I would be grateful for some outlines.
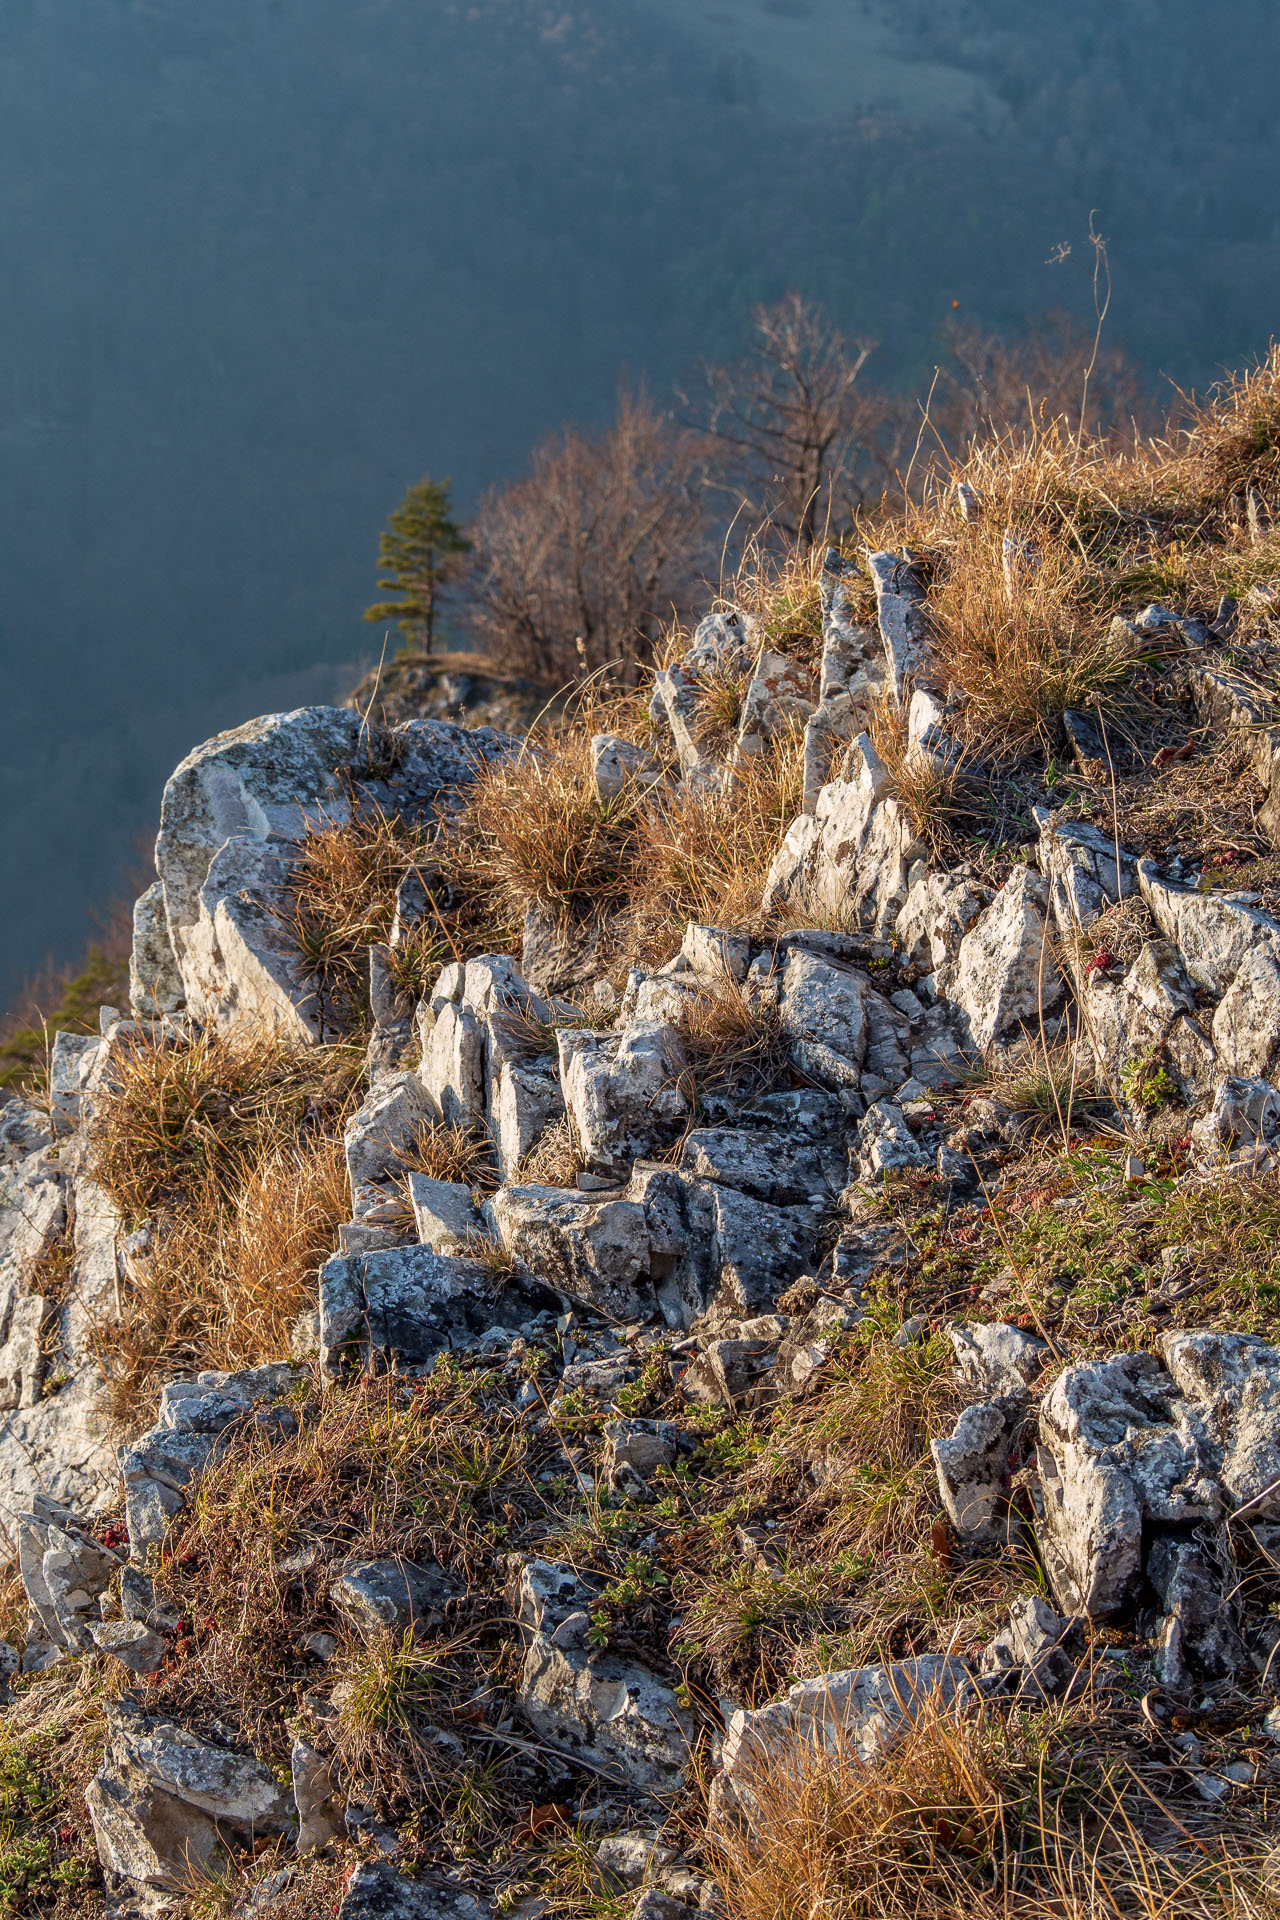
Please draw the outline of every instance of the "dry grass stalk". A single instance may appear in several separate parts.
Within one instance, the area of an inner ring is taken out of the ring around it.
[[[346,820],[322,817],[309,828],[294,858],[279,912],[306,978],[314,983],[324,1019],[340,1032],[367,1019],[369,945],[385,943],[391,930],[397,890],[408,873],[417,872],[428,888],[435,878],[429,829],[374,808]]]
[[[91,1171],[127,1220],[135,1225],[158,1207],[180,1209],[188,1196],[210,1185],[225,1199],[239,1190],[247,1170],[282,1143],[338,1128],[357,1098],[363,1063],[358,1051],[339,1047],[293,1050],[269,1035],[228,1040],[209,1030],[175,1042],[143,1033],[121,1049],[113,1066],[115,1088],[98,1099],[88,1137]]]
[[[360,1098],[363,1068],[359,1053],[343,1048],[293,1052],[271,1039],[231,1042],[208,1033],[170,1044],[143,1035],[117,1062],[115,1090],[99,1098],[89,1133],[90,1166],[131,1226],[151,1219],[152,1244],[121,1291],[119,1320],[99,1328],[98,1345],[117,1417],[129,1425],[147,1415],[157,1374],[260,1364],[288,1351],[291,1324],[312,1294],[317,1267],[333,1251],[337,1225],[349,1216],[350,1200],[341,1137],[342,1122]]]
[[[1051,1913],[1065,1920],[1173,1920],[1263,1916],[1271,1907],[1258,1888],[1258,1850],[1243,1841],[1234,1853],[1197,1843],[1172,1821],[1159,1821],[1122,1766],[1091,1764],[1081,1709],[1059,1709],[1030,1719],[983,1710],[949,1711],[934,1699],[921,1702],[885,1755],[869,1766],[834,1728],[828,1745],[797,1743],[749,1772],[748,1818],[718,1820],[713,1845],[716,1876],[730,1920],[950,1920],[1028,1920]]]
[[[745,1101],[773,1090],[793,1077],[789,1038],[784,1031],[774,998],[750,994],[726,972],[684,1001],[674,1022],[680,1057],[675,1079],[695,1116],[709,1095]]]
[[[406,1172],[416,1172],[435,1180],[458,1183],[483,1192],[492,1192],[499,1183],[492,1139],[482,1128],[464,1123],[435,1121],[424,1123],[407,1142],[395,1150],[395,1157]]]

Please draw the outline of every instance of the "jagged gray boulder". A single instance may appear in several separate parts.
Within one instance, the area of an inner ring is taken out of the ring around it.
[[[972,1046],[980,1051],[1024,1026],[1037,1029],[1042,1014],[1052,1011],[1062,994],[1062,985],[1044,918],[1046,888],[1042,877],[1020,864],[961,942],[948,997],[965,1017]]]
[[[672,1327],[687,1327],[702,1314],[718,1322],[766,1310],[808,1259],[816,1220],[810,1207],[777,1208],[712,1181],[696,1180],[671,1167],[639,1163],[624,1191],[596,1200],[559,1189],[503,1187],[491,1200],[487,1210],[503,1243],[522,1263],[569,1296],[602,1309],[616,1320],[648,1318],[659,1312]]]
[[[917,570],[909,559],[884,550],[867,554],[867,564],[876,592],[878,618],[890,688],[897,703],[905,704],[909,688],[925,665],[928,643],[927,597]]]
[[[1229,1076],[1215,1086],[1209,1108],[1191,1128],[1191,1138],[1196,1158],[1206,1170],[1232,1164],[1252,1173],[1276,1165],[1276,1145],[1280,1132],[1280,1089],[1266,1081]]]
[[[939,974],[941,984],[944,970],[955,957],[966,934],[989,902],[989,894],[966,876],[925,869],[922,862],[913,870],[906,896],[894,924],[904,963],[924,973]]]
[[[717,786],[723,783],[723,770],[702,745],[700,700],[696,676],[680,667],[655,672],[649,708],[650,719],[668,735],[678,763],[681,777],[690,787]]]
[[[98,1617],[97,1599],[107,1590],[120,1564],[119,1556],[101,1544],[78,1516],[46,1497],[37,1496],[30,1511],[16,1516],[18,1567],[30,1611],[32,1632],[29,1641],[44,1641],[57,1650],[74,1653],[88,1651],[93,1644],[92,1624]]]
[[[203,1372],[193,1380],[174,1380],[162,1387],[155,1426],[146,1434],[117,1448],[119,1471],[124,1483],[131,1559],[144,1563],[151,1549],[160,1545],[173,1517],[184,1506],[189,1490],[220,1451],[229,1429],[242,1420],[256,1417],[282,1438],[297,1427],[293,1412],[277,1405],[304,1376],[300,1367],[289,1361],[235,1373]]]
[[[816,688],[813,670],[799,659],[765,649],[760,655],[743,701],[739,719],[738,752],[749,757],[759,753],[772,741],[790,731],[803,728],[814,709]]]
[[[1280,925],[1256,908],[1220,895],[1179,888],[1166,879],[1152,860],[1139,860],[1137,870],[1141,893],[1163,935],[1177,947],[1195,985],[1219,994],[1225,992],[1251,953],[1266,953],[1280,963]]]
[[[884,1666],[874,1665],[831,1673],[793,1685],[783,1700],[753,1711],[739,1709],[730,1716],[722,1749],[721,1772],[715,1784],[713,1812],[739,1808],[749,1812],[753,1779],[777,1766],[794,1749],[813,1758],[841,1750],[868,1764],[876,1760],[902,1726],[930,1708],[944,1709],[970,1694],[973,1683],[968,1663],[958,1658],[932,1655]]]
[[[1052,1350],[1046,1341],[1025,1329],[1003,1322],[952,1324],[948,1331],[956,1356],[962,1379],[982,1393],[997,1395],[1025,1395],[1052,1356]]]
[[[317,1040],[327,1031],[327,1012],[290,948],[274,906],[293,849],[312,823],[349,817],[351,782],[365,803],[423,818],[467,784],[479,764],[512,751],[517,743],[492,729],[469,729],[437,721],[412,721],[383,737],[351,709],[307,708],[257,719],[201,744],[181,763],[165,786],[155,854],[170,952],[186,1006],[198,1019],[226,1031],[264,1024],[299,1041]],[[152,983],[170,972],[155,897],[140,917],[135,969],[144,996],[139,1013],[161,1012]]]
[[[642,747],[613,735],[601,734],[593,737],[590,743],[594,786],[598,799],[608,801],[618,798],[630,784],[648,788],[664,781],[667,772],[658,759]]]
[[[1217,1519],[1224,1507],[1216,1470],[1219,1458],[1198,1412],[1178,1392],[1168,1372],[1153,1355],[1137,1353],[1066,1368],[1040,1408],[1038,1540],[1054,1594],[1066,1611],[1103,1619],[1135,1598],[1142,1578],[1144,1529],[1157,1524],[1184,1526]]]
[[[1280,1071],[1280,960],[1268,949],[1248,951],[1232,982],[1214,1012],[1212,1022],[1212,1040],[1222,1072],[1241,1079],[1275,1082]]]
[[[793,1057],[798,1067],[811,1078],[830,1087],[857,1087],[867,1050],[869,1029],[868,1008],[869,981],[864,973],[835,960],[794,946],[787,954],[782,972],[779,1005],[782,1027],[791,1038]]]
[[[334,1757],[322,1754],[302,1738],[295,1738],[291,1752],[291,1781],[298,1827],[295,1845],[299,1855],[321,1848],[342,1836],[345,1830],[345,1799]]]
[[[404,1559],[356,1560],[345,1561],[329,1581],[329,1597],[355,1628],[369,1638],[388,1631],[396,1635],[424,1632],[442,1627],[448,1602],[459,1594],[456,1584],[437,1566],[425,1567]]]
[[[502,1177],[509,1178],[546,1126],[565,1109],[556,1069],[552,1003],[532,990],[509,956],[486,955],[444,967],[430,996],[417,1009],[423,1056],[417,1073],[431,1104],[447,1121],[468,1123],[489,1133]]]
[[[211,1744],[170,1721],[149,1716],[127,1698],[105,1704],[108,1740],[101,1767],[84,1793],[107,1883],[154,1904],[156,1897],[192,1892],[223,1867],[237,1849],[292,1829],[293,1803],[268,1769],[253,1757]]]
[[[1075,1623],[1063,1618],[1039,1595],[1030,1595],[1011,1606],[1009,1626],[984,1649],[981,1660],[983,1680],[998,1683],[1001,1692],[1013,1691],[1026,1699],[1044,1702],[1060,1694],[1071,1684],[1076,1672],[1076,1662],[1065,1643],[1077,1637]]]
[[[928,1165],[933,1158],[928,1146],[912,1132],[902,1108],[894,1101],[883,1099],[871,1103],[859,1127],[856,1138],[857,1170],[863,1181],[874,1183],[883,1179],[885,1175]]]
[[[814,813],[799,815],[788,828],[766,882],[763,904],[766,913],[786,907],[794,911],[838,912],[849,924],[877,933],[888,933],[905,902],[912,868],[925,857],[926,849],[916,836],[903,805],[894,797],[891,778],[865,733],[849,744],[845,776],[821,788]]]
[[[1008,1494],[1011,1456],[1027,1410],[1022,1396],[1003,1396],[968,1407],[962,1412],[951,1435],[930,1442],[941,1496],[945,1510],[962,1539],[980,1547],[1003,1545],[1008,1535]]]
[[[319,1352],[322,1369],[335,1375],[347,1360],[422,1365],[449,1347],[473,1347],[489,1328],[520,1329],[538,1309],[523,1286],[513,1283],[498,1290],[489,1271],[474,1260],[436,1254],[424,1247],[413,1246],[331,1258],[321,1270],[319,1289]]]
[[[1095,973],[1076,982],[1086,1033],[1105,1084],[1118,1104],[1133,1104],[1126,1100],[1127,1070],[1146,1061],[1168,1062],[1186,1098],[1198,1098],[1206,1092],[1215,1074],[1215,1051],[1197,1010],[1194,985],[1176,948],[1166,940],[1147,941],[1120,982],[1112,982]]]
[[[643,1667],[588,1646],[584,1637],[597,1596],[570,1568],[534,1560],[512,1569],[512,1603],[525,1649],[518,1690],[521,1710],[541,1740],[571,1756],[580,1755],[638,1789],[670,1790],[683,1784],[695,1736],[692,1718],[667,1684]],[[556,1633],[576,1615],[582,1616],[582,1636]]]
[[[1067,935],[1082,931],[1119,899],[1134,897],[1138,892],[1137,861],[1120,848],[1118,869],[1116,841],[1086,822],[1058,820],[1044,808],[1033,810],[1040,832],[1038,859],[1041,873],[1047,877],[1049,903],[1055,925]]]
[[[653,1150],[688,1111],[688,1100],[677,1082],[683,1064],[677,1032],[666,1023],[640,1021],[617,1034],[566,1028],[559,1033],[560,1074],[564,1100],[586,1165],[595,1172],[626,1174],[635,1158]]]
[[[437,1114],[414,1073],[402,1070],[380,1078],[345,1124],[343,1142],[353,1202],[363,1189],[404,1171],[398,1155]]]
[[[464,1253],[482,1233],[482,1221],[470,1190],[461,1183],[432,1179],[418,1172],[410,1172],[407,1177],[408,1194],[413,1213],[419,1242],[435,1253],[446,1254]]]

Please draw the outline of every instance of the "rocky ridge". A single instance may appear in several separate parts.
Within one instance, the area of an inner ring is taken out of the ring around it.
[[[1020,1591],[1000,1631],[854,1664],[695,1697],[662,1647],[684,1624],[637,1573],[629,1600],[589,1562],[511,1549],[501,1599],[515,1665],[466,1710],[539,1757],[526,1789],[553,1828],[596,1795],[587,1826],[597,1880],[653,1920],[716,1903],[706,1859],[672,1844],[670,1818],[707,1774],[711,1830],[751,1815],[770,1769],[798,1746],[876,1761],[921,1713],[1044,1707],[1102,1687],[1113,1643],[1157,1741],[1175,1740],[1176,1703],[1228,1694],[1263,1720],[1277,1641],[1269,1570],[1280,1538],[1280,1348],[1254,1332],[1173,1322],[1143,1351],[1094,1352],[1031,1300],[1009,1320],[958,1307],[905,1314],[916,1212],[944,1231],[978,1229],[1015,1167],[1016,1116],[972,1077],[1020,1048],[1075,1049],[1139,1188],[1155,1069],[1187,1126],[1176,1178],[1186,1185],[1262,1182],[1280,1161],[1280,922],[1238,889],[1197,887],[1096,824],[1040,809],[1033,840],[1003,873],[933,853],[863,723],[869,701],[897,705],[912,757],[945,770],[959,757],[943,690],[930,686],[926,594],[910,555],[868,555],[877,624],[855,618],[855,566],[833,550],[822,573],[822,657],[811,669],[768,647],[748,615],[713,613],[652,683],[653,751],[607,734],[590,742],[598,798],[723,787],[773,739],[803,731],[804,810],[785,828],[753,930],[691,923],[664,964],[565,984],[564,949],[531,908],[522,953],[458,954],[415,1001],[371,948],[366,1094],[344,1124],[350,1208],[286,1357],[168,1382],[149,1431],[121,1442],[110,1432],[98,1349],[150,1256],[147,1227],[122,1218],[93,1174],[92,1131],[134,1048],[261,1031],[319,1050],[343,1037],[277,910],[285,875],[308,831],[370,810],[431,825],[457,809],[479,769],[525,751],[511,736],[426,720],[375,733],[347,709],[274,715],[197,748],[165,788],[155,883],[137,903],[131,1009],[103,1009],[100,1035],[56,1037],[44,1105],[16,1100],[1,1112],[5,1523],[30,1615],[12,1665],[31,1677],[101,1658],[115,1676],[100,1762],[85,1797],[112,1911],[180,1911],[196,1875],[270,1847],[359,1853],[340,1914],[494,1912],[502,1873],[406,1871],[404,1844],[336,1749],[333,1700],[305,1707],[291,1741],[289,1782],[226,1728],[152,1707],[185,1635],[164,1590],[172,1539],[227,1461],[298,1447],[316,1408],[379,1380],[411,1396],[459,1365],[501,1381],[502,1419],[548,1466],[643,1523],[717,1422],[818,1402],[861,1341],[945,1353],[951,1414],[931,1439],[941,1566],[997,1561]],[[399,1552],[333,1560],[320,1548],[298,1572],[353,1640],[430,1645],[476,1596],[441,1561]],[[1150,606],[1132,624],[1195,656],[1191,681],[1205,728],[1247,729],[1258,785],[1272,792],[1272,733],[1194,628]],[[701,1083],[693,1037],[708,1006],[770,1043],[773,1071]],[[488,1188],[404,1169],[415,1138],[447,1125],[492,1143]],[[1218,1806],[1272,1779],[1270,1754],[1203,1762],[1194,1736],[1178,1763],[1202,1804]],[[700,685],[732,671],[745,683],[736,736],[712,750],[697,723]],[[1129,902],[1145,933],[1124,964],[1092,943],[1093,925]],[[302,1883],[286,1860],[235,1911],[284,1914]],[[405,868],[390,954],[432,908],[420,871]],[[782,1578],[777,1519],[741,1550]],[[529,1173],[555,1134],[568,1144],[561,1185]],[[1008,1269],[987,1294],[1007,1301],[1025,1282]],[[646,1623],[626,1648],[629,1605]]]

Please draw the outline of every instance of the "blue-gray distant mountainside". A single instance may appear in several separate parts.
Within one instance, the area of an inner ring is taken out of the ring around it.
[[[1082,242],[1092,207],[1111,243],[1117,290],[1110,327],[1148,370],[1196,382],[1264,345],[1280,309],[1274,86],[1280,17],[1260,0],[1206,7],[1188,0],[1083,0],[1056,19],[1006,0],[859,6],[846,0],[330,0],[6,0],[0,34],[0,664],[7,746],[0,772],[0,998],[49,948],[69,952],[152,820],[160,780],[188,742],[264,709],[337,694],[370,640],[357,615],[371,593],[377,526],[420,472],[451,473],[464,509],[559,420],[603,417],[622,367],[660,391],[696,356],[736,350],[752,303],[797,285],[848,326],[880,338],[879,378],[907,382],[927,373],[939,327],[953,312],[1004,327],[1056,304],[1089,312]]]

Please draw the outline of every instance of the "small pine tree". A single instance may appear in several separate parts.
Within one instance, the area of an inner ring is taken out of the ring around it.
[[[397,596],[369,607],[363,617],[369,622],[397,620],[411,646],[429,654],[434,646],[439,593],[460,571],[472,544],[451,516],[450,480],[438,483],[426,477],[409,488],[401,505],[389,516],[388,529],[379,537],[379,589]]]

